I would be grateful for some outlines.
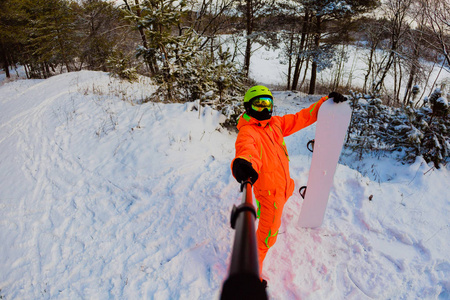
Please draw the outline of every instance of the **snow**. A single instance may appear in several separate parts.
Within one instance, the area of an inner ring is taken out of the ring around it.
[[[218,299],[223,281],[226,277],[234,234],[229,225],[230,208],[241,201],[238,185],[231,175],[230,163],[234,155],[236,133],[220,128],[221,114],[209,108],[198,108],[198,102],[182,104],[140,103],[157,88],[145,80],[132,84],[109,77],[107,73],[83,71],[58,75],[45,80],[2,81],[0,90],[0,299]],[[277,242],[267,255],[262,276],[268,280],[270,299],[450,299],[449,221],[450,201],[448,194],[450,166],[436,170],[419,158],[414,164],[404,165],[396,161],[393,155],[359,156],[346,150],[340,158],[323,225],[317,229],[305,229],[296,226],[302,200],[297,190],[286,205]],[[291,160],[291,174],[298,188],[307,182],[311,154],[305,144],[314,137],[314,125],[286,138]],[[311,97],[293,92],[275,92],[275,114],[293,113],[315,101],[320,95]]]
[[[436,101],[436,103],[438,103],[442,104],[443,107],[448,107],[448,103],[447,99],[446,99],[442,97],[438,98]]]

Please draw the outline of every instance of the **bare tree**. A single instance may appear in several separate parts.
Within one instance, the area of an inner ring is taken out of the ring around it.
[[[298,47],[296,60],[293,77],[292,84],[291,86],[293,90],[296,90],[297,88],[300,76],[300,71],[305,61],[305,55],[303,55],[305,48],[307,44],[310,27],[310,14],[307,8],[306,8],[304,12],[304,15],[302,23],[300,43]]]
[[[405,34],[406,22],[406,18],[408,14],[408,11],[411,6],[413,0],[395,0],[391,1],[388,1],[384,7],[384,15],[386,16],[387,20],[388,29],[390,33],[390,38],[387,57],[385,58],[381,68],[376,71],[376,81],[372,89],[374,91],[378,91],[382,88],[385,79],[388,73],[395,62],[402,40]]]
[[[221,0],[217,1],[209,0],[203,0],[199,2],[193,2],[191,10],[192,12],[190,18],[187,20],[191,27],[199,36],[203,38],[201,49],[207,45],[211,45],[211,53],[219,46],[213,42],[219,33],[227,32],[234,25],[230,20],[231,10],[235,7],[233,7],[235,0]]]
[[[365,40],[367,41],[367,45],[369,49],[366,60],[367,66],[366,72],[364,75],[364,81],[363,90],[365,93],[369,93],[369,78],[373,83],[374,79],[374,69],[376,69],[377,61],[376,50],[381,46],[382,40],[387,37],[387,32],[385,27],[381,25],[383,20],[377,20],[368,18],[363,20],[361,30],[364,34]]]
[[[445,0],[421,0],[427,16],[428,24],[431,28],[438,42],[439,51],[440,51],[449,66],[450,66],[450,36],[449,38],[450,30],[450,3]]]
[[[422,68],[420,61],[421,56],[422,57],[421,53],[424,52],[425,17],[424,8],[419,2],[415,7],[417,12],[414,12],[414,18],[417,24],[417,28],[414,30],[410,30],[407,34],[408,38],[407,39],[409,42],[407,46],[409,49],[406,54],[407,60],[407,65],[409,68],[409,74],[404,96],[403,99],[403,103],[406,104],[410,100],[413,95],[413,85],[416,80],[417,82],[418,73]]]
[[[243,70],[248,78],[250,64],[250,60],[252,53],[252,45],[259,35],[267,31],[267,25],[260,21],[272,13],[272,10],[275,0],[240,0],[239,8],[242,12],[245,23],[246,44],[244,56],[244,65]]]

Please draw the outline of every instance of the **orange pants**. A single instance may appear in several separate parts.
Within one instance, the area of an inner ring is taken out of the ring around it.
[[[259,219],[258,227],[256,232],[257,246],[259,253],[259,258],[260,276],[263,268],[263,262],[269,248],[274,245],[277,239],[278,232],[281,222],[282,211],[287,200],[283,197],[255,195],[257,206],[257,215]]]

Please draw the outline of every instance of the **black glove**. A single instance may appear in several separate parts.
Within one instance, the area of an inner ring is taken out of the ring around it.
[[[329,98],[333,98],[333,100],[335,103],[339,103],[342,102],[347,101],[347,98],[341,94],[336,92],[331,92],[328,96]]]
[[[250,178],[251,183],[253,184],[258,179],[258,175],[256,171],[252,167],[251,163],[244,159],[240,158],[236,158],[233,163],[232,168],[232,170],[233,174],[238,182],[241,183],[246,180]]]

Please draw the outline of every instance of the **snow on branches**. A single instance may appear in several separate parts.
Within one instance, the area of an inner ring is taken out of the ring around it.
[[[363,95],[351,92],[353,115],[346,146],[360,152],[361,157],[364,151],[398,151],[400,159],[406,162],[413,162],[417,156],[422,156],[428,162],[432,162],[436,168],[447,162],[450,156],[450,127],[449,108],[447,99],[443,97],[440,89],[436,89],[430,97],[429,103],[424,101],[423,107],[415,108],[411,105],[395,108],[384,105],[379,98],[368,95]]]

